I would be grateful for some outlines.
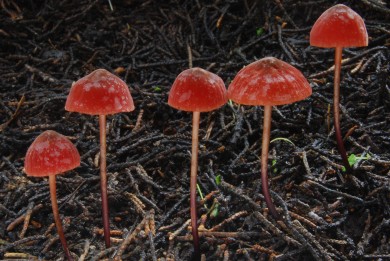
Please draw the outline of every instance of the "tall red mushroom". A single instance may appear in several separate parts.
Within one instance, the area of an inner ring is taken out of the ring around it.
[[[109,208],[108,206],[107,191],[106,158],[106,115],[124,112],[129,112],[134,110],[134,104],[128,86],[120,78],[104,69],[97,69],[88,75],[80,79],[72,85],[71,89],[66,102],[65,108],[67,111],[76,112],[93,115],[99,115],[100,145],[100,168],[102,208],[103,223],[105,243],[106,247],[110,246]]]
[[[75,146],[64,136],[54,131],[48,130],[39,135],[34,141],[28,149],[25,160],[24,170],[28,176],[39,177],[49,177],[50,194],[53,214],[57,230],[63,249],[68,260],[73,260],[69,251],[63,230],[59,214],[56,193],[56,175],[74,169],[80,165],[80,156]]]
[[[323,13],[314,24],[310,33],[310,45],[326,48],[335,48],[335,61],[334,84],[334,99],[333,104],[335,133],[339,152],[342,158],[343,163],[348,173],[352,172],[343,142],[340,127],[340,114],[339,110],[340,92],[340,77],[342,54],[343,47],[359,47],[368,45],[368,36],[364,21],[360,16],[350,8],[342,4],[338,4],[330,8]]]
[[[224,105],[227,101],[226,88],[222,79],[217,75],[203,69],[195,67],[195,68],[187,69],[179,74],[175,80],[171,88],[168,99],[168,104],[172,107],[180,110],[193,112],[192,141],[191,167],[190,186],[190,203],[191,221],[195,259],[198,259],[200,255],[199,240],[197,225],[196,192],[198,160],[198,136],[199,128],[200,112],[206,112],[214,110]]]
[[[312,90],[308,82],[299,70],[285,62],[272,57],[267,57],[250,64],[239,71],[228,88],[228,98],[239,104],[250,105],[259,105],[264,106],[264,115],[261,160],[261,171],[262,189],[265,200],[271,214],[278,220],[279,216],[273,203],[269,192],[268,181],[267,166],[270,137],[272,106],[288,104],[304,99],[311,95]]]

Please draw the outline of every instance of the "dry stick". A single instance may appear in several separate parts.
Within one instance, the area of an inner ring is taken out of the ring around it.
[[[173,241],[177,236],[179,234],[190,224],[191,220],[190,219],[188,220],[182,224],[182,226],[178,228],[178,229],[171,233],[168,233],[169,237],[169,241]]]
[[[187,46],[188,58],[189,68],[192,68],[193,67],[193,63],[192,52],[191,47],[187,41]]]
[[[114,259],[115,260],[117,261],[122,260],[122,256],[124,252],[128,246],[135,238],[139,233],[145,225],[150,219],[150,214],[154,214],[154,210],[153,209],[148,213],[146,214],[144,218],[131,233],[129,231],[129,233],[125,239],[124,239],[115,256]]]
[[[30,202],[28,206],[28,208],[26,212],[23,226],[22,230],[20,234],[20,238],[22,239],[24,237],[29,225],[31,216],[32,215],[33,205],[34,207],[34,202]]]
[[[198,136],[199,130],[200,112],[194,110],[193,115],[192,141],[191,167],[190,186],[190,203],[191,221],[192,231],[194,250],[194,255],[197,261],[199,259],[200,251],[199,242],[199,238],[197,224],[197,218],[196,195],[197,174],[198,160]]]
[[[265,231],[270,231],[274,234],[281,237],[282,238],[289,244],[291,244],[300,247],[302,244],[290,237],[284,233],[264,216],[259,212],[263,210],[262,209],[259,205],[250,198],[236,188],[232,185],[224,181],[223,180],[220,184],[221,188],[246,201],[255,210],[254,214],[257,219],[265,226]]]
[[[7,208],[2,204],[0,202],[0,211],[4,211],[2,212],[5,213],[9,216],[16,216],[16,213],[12,211]],[[23,218],[24,220],[24,215],[22,216]],[[2,167],[1,163],[0,166],[1,167]],[[8,227],[7,228],[8,230]]]
[[[364,200],[358,197],[342,192],[332,189],[328,188],[325,186],[321,184],[316,182],[313,180],[308,180],[307,183],[314,185],[330,193],[332,193],[339,196],[343,196],[343,197],[351,199],[363,204],[364,202]]]
[[[107,259],[102,258],[108,255],[113,252],[115,252],[116,248],[114,247],[109,247],[111,248],[107,248],[103,250],[96,254],[95,255],[91,260],[92,261],[94,261],[109,260]],[[119,260],[121,260],[120,258]]]
[[[258,232],[246,231],[248,232],[230,232],[210,231],[200,231],[199,233],[201,237],[205,237],[222,238],[229,238],[240,239],[238,238],[247,239],[253,237],[257,237],[262,236],[262,233]],[[182,241],[189,241],[193,240],[191,235],[186,235],[184,236],[179,236],[175,237],[177,240]]]
[[[332,258],[327,252],[321,244],[316,240],[314,235],[309,232],[298,220],[293,220],[292,223],[299,233],[303,235],[308,242],[309,245],[309,241],[314,247],[316,247],[319,252],[320,252],[322,257],[321,259],[329,261],[333,259]],[[335,258],[334,254],[333,256],[332,254],[333,258]]]
[[[106,115],[99,115],[100,142],[100,177],[102,207],[102,212],[103,224],[105,244],[106,248],[110,248],[110,233],[109,216],[109,212],[107,192],[107,185],[106,162]]]
[[[306,151],[303,151],[302,154],[302,158],[305,169],[309,177],[313,177],[312,173],[311,172],[309,164],[307,159],[307,155]]]
[[[340,114],[339,110],[340,110],[339,106],[340,100],[340,73],[341,69],[342,51],[342,47],[336,47],[335,50],[335,63],[334,86],[334,99],[333,103],[334,111],[334,124],[336,139],[338,147],[338,150],[342,158],[343,163],[346,170],[348,174],[352,174],[352,169],[349,164],[348,159],[345,148],[344,146],[340,128]]]
[[[90,241],[87,239],[85,242],[83,254],[79,257],[78,261],[84,261],[88,254],[90,246]]]
[[[231,222],[238,218],[242,217],[243,216],[247,216],[248,214],[248,212],[246,211],[241,211],[234,214],[230,217],[224,220],[220,223],[216,225],[207,231],[213,232],[211,231],[217,231],[221,228],[226,224]]]
[[[53,223],[49,225],[44,234],[46,237],[49,237],[49,235],[55,226],[55,223]]]
[[[41,240],[46,238],[46,236],[42,235],[38,235],[34,236],[26,237],[20,240],[7,244],[6,246],[0,247],[0,253],[4,253],[9,249],[14,248],[20,245],[25,244],[30,242],[35,241]]]
[[[145,212],[144,210],[146,206],[143,203],[135,194],[127,192],[125,192],[124,195],[126,196],[134,203],[137,213],[139,213],[143,215],[145,214]]]
[[[317,230],[317,225],[308,219],[302,216],[301,216],[298,214],[291,211],[289,211],[289,213],[291,217],[296,219],[301,222],[306,224],[311,227],[311,229],[315,230],[316,228]]]
[[[3,257],[5,258],[2,260],[38,260],[38,257],[25,253],[9,252],[7,253],[5,253]],[[39,260],[41,260],[40,258]]]
[[[145,225],[145,234],[147,234],[149,239],[150,251],[152,258],[153,261],[157,261],[154,238],[156,233],[155,226],[154,214],[154,210],[151,210],[148,215],[148,219]]]
[[[50,175],[49,178],[50,195],[51,199],[53,213],[54,219],[59,237],[66,256],[68,260],[73,260],[69,251],[63,230],[62,225],[59,214],[57,201],[56,190],[56,176],[54,175]]]
[[[300,247],[303,245],[295,239],[290,237],[269,221],[258,211],[256,211],[252,214],[264,225],[265,225],[265,230],[268,231],[268,230],[272,232],[274,234],[282,238],[289,244],[299,247]]]
[[[132,131],[133,132],[135,132],[139,130],[141,126],[142,119],[144,111],[142,108],[139,113],[137,118],[136,123]]]
[[[268,181],[268,175],[267,171],[268,167],[268,158],[269,148],[270,136],[271,122],[272,106],[266,105],[264,108],[264,116],[263,131],[262,142],[261,165],[261,173],[262,189],[266,204],[270,212],[275,219],[279,220],[280,218],[272,201],[269,190]]]
[[[155,246],[154,241],[154,237],[152,232],[151,231],[146,235],[148,235],[150,248],[150,252],[152,256],[152,260],[155,261],[157,261],[158,260],[156,254]]]

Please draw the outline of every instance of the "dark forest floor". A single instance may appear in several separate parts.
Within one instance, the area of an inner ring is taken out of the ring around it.
[[[56,179],[61,214],[70,250],[81,260],[113,259],[124,240],[135,230],[137,234],[123,249],[122,260],[188,260],[193,252],[189,227],[189,176],[191,141],[191,114],[175,110],[167,105],[167,94],[176,76],[189,66],[189,52],[193,64],[218,74],[228,85],[241,67],[264,56],[273,56],[290,63],[302,71],[313,88],[313,95],[302,102],[274,108],[271,139],[285,138],[294,144],[278,139],[270,144],[270,185],[275,203],[284,217],[283,222],[276,222],[268,214],[261,192],[259,155],[261,150],[262,108],[228,104],[214,112],[201,114],[198,184],[206,199],[198,205],[204,231],[201,238],[201,249],[208,260],[353,260],[361,259],[376,260],[390,259],[390,92],[389,78],[390,7],[376,0],[343,1],[364,18],[370,39],[368,48],[345,49],[341,87],[342,117],[341,124],[348,153],[365,159],[356,161],[353,179],[346,180],[335,143],[331,109],[333,90],[333,50],[310,47],[308,39],[311,26],[322,12],[339,1],[131,1],[112,1],[115,10],[110,10],[108,1],[26,1],[0,0],[0,258],[40,258],[46,260],[62,260],[63,253],[54,228],[47,179],[27,178],[23,171],[24,158],[27,148],[42,131],[51,129],[68,136],[80,151],[82,166]],[[113,246],[106,251],[101,233],[100,199],[98,157],[99,146],[97,117],[66,112],[64,104],[72,82],[98,68],[104,68],[117,74],[128,83],[136,106],[136,111],[108,117],[108,148],[109,198]],[[155,233],[145,231],[145,223],[155,227]],[[30,218],[23,228],[26,212]]]

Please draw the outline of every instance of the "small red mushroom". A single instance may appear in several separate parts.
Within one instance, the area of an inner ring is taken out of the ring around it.
[[[108,208],[107,189],[106,160],[106,115],[116,113],[133,111],[135,107],[128,86],[120,78],[104,69],[97,69],[88,75],[80,79],[72,85],[71,89],[66,102],[65,108],[67,111],[76,112],[93,115],[99,115],[100,143],[100,170],[101,186],[102,208],[103,223],[105,243],[106,247],[110,247],[109,206]]]
[[[228,88],[228,98],[239,104],[250,105],[259,105],[264,106],[264,116],[262,141],[261,170],[262,190],[267,205],[274,218],[279,219],[279,216],[273,203],[270,194],[268,184],[267,164],[270,138],[271,118],[272,106],[288,104],[304,99],[311,95],[312,90],[308,82],[299,70],[285,62],[272,57],[267,57],[254,62],[245,67],[239,71]]]
[[[59,214],[56,193],[56,175],[74,169],[80,165],[80,156],[75,146],[64,136],[54,131],[48,130],[39,135],[34,141],[28,149],[25,160],[24,170],[28,176],[39,177],[49,177],[50,194],[53,214],[58,234],[66,256],[68,260],[73,260],[69,251],[63,230]]]
[[[313,26],[310,35],[310,45],[325,48],[335,48],[335,62],[334,85],[334,99],[333,104],[335,133],[339,152],[342,158],[345,168],[348,173],[352,172],[343,142],[340,127],[340,114],[339,110],[340,92],[340,77],[342,54],[343,47],[359,47],[368,45],[368,36],[365,24],[362,18],[350,8],[342,4],[338,4],[325,11],[317,20]]]
[[[168,99],[168,104],[172,107],[180,110],[193,112],[192,141],[191,167],[190,186],[190,198],[191,220],[194,250],[194,255],[195,259],[199,259],[200,255],[199,240],[197,225],[196,198],[197,171],[198,165],[198,139],[200,112],[206,112],[214,110],[224,105],[227,101],[226,88],[222,79],[215,74],[200,68],[191,68],[180,73],[175,80],[170,91]]]

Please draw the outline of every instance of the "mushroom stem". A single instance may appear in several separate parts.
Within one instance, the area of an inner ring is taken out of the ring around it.
[[[339,153],[340,153],[344,166],[347,172],[348,173],[352,173],[352,169],[350,166],[344,145],[341,133],[340,126],[340,114],[339,110],[340,96],[340,74],[341,70],[342,52],[342,47],[336,47],[335,50],[335,63],[334,86],[334,99],[333,103],[334,111],[334,125],[337,144]]]
[[[52,208],[54,219],[59,237],[60,240],[64,251],[66,256],[69,261],[73,261],[73,259],[68,248],[66,240],[64,234],[59,214],[57,201],[56,190],[56,176],[54,175],[50,175],[49,178],[50,196],[51,198]]]
[[[200,256],[199,238],[198,231],[197,222],[196,189],[197,179],[198,157],[198,135],[199,131],[200,111],[194,111],[193,114],[192,138],[192,144],[191,165],[190,188],[190,207],[191,221],[193,241],[194,251],[194,260],[198,260]]]
[[[261,172],[262,190],[267,206],[270,212],[274,218],[278,220],[280,218],[272,201],[269,190],[268,181],[268,171],[267,173],[268,165],[268,158],[270,138],[271,123],[272,105],[264,105],[264,110],[263,129],[262,142],[261,165]]]
[[[103,224],[105,244],[106,248],[110,248],[110,233],[109,216],[109,212],[107,192],[107,185],[106,162],[106,115],[99,115],[99,119],[100,141],[100,181],[101,189],[102,211]]]

